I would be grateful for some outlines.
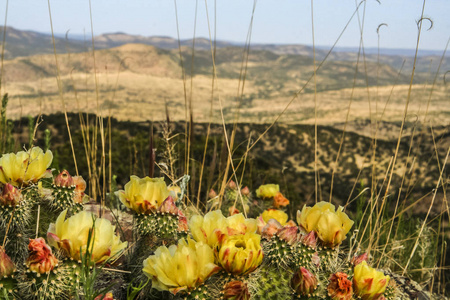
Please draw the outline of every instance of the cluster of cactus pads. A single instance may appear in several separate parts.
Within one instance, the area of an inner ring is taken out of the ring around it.
[[[341,245],[354,224],[340,206],[337,210],[331,203],[320,202],[312,207],[305,206],[299,211],[295,222],[283,211],[290,202],[280,193],[278,185],[271,184],[262,186],[257,190],[254,198],[247,187],[241,188],[231,180],[220,197],[213,190],[209,194],[211,201],[205,215],[184,204],[183,189],[175,185],[167,186],[163,178],[155,178],[131,176],[130,181],[116,195],[123,204],[125,210],[118,215],[132,214],[134,241],[121,241],[118,228],[107,219],[99,217],[86,210],[84,203],[88,196],[84,195],[86,184],[83,179],[63,171],[55,176],[49,168],[52,160],[52,153],[35,147],[30,150],[3,155],[0,159],[0,179],[2,191],[0,197],[1,244],[0,249],[0,299],[237,299],[320,299],[343,300],[357,299],[370,300],[405,299],[393,280],[382,271],[370,267],[370,259],[366,253],[357,253]],[[92,286],[98,292],[89,293]]]

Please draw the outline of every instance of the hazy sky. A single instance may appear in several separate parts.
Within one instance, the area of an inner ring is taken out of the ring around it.
[[[177,31],[174,0],[92,0],[92,9],[94,34],[98,35],[103,33],[122,32],[147,36],[158,35],[177,37]],[[303,44],[312,44],[311,15],[311,0],[258,0],[256,4],[252,34],[252,43]],[[365,47],[376,47],[378,39],[376,31],[379,24],[384,23],[389,25],[380,28],[380,46],[386,48],[415,48],[418,30],[416,22],[420,17],[423,4],[423,0],[380,0],[381,5],[375,0],[367,0],[365,6],[364,41]],[[212,31],[216,22],[217,39],[238,42],[245,41],[250,23],[254,1],[247,0],[216,0],[216,20],[214,11],[215,1],[209,0],[207,2]],[[324,46],[333,44],[355,9],[356,0],[314,0],[315,44]],[[85,29],[90,35],[89,0],[50,0],[54,29],[55,33],[65,33],[68,29],[73,34],[81,34]],[[20,29],[34,30],[41,32],[50,32],[49,10],[47,0],[10,0],[7,19],[7,25]],[[427,0],[424,16],[433,19],[434,25],[430,31],[423,30],[420,45],[421,49],[443,50],[450,35],[450,0]],[[205,1],[185,0],[177,0],[179,30],[181,39],[192,38],[194,33],[194,19],[197,5],[197,16],[196,37],[208,37],[208,28]],[[360,32],[357,18],[354,18],[338,44],[342,47],[355,47],[359,45]],[[6,0],[0,0],[0,24],[4,23]],[[429,28],[429,21],[424,21],[424,27]],[[364,5],[360,11],[362,16]]]

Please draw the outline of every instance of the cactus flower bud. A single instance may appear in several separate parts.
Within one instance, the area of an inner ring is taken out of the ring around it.
[[[312,294],[317,287],[318,283],[317,279],[310,271],[303,267],[300,267],[300,268],[294,275],[292,279],[291,284],[295,291],[300,295],[304,296],[308,296]]]
[[[74,185],[73,177],[71,176],[67,170],[64,170],[61,172],[55,177],[54,182],[57,187],[70,187]]]
[[[283,196],[280,192],[279,192],[275,194],[273,201],[273,206],[276,208],[278,208],[286,206],[289,204],[289,200]]]
[[[248,233],[244,234],[234,235],[226,237],[221,246],[217,257],[220,264],[227,272],[237,275],[247,275],[258,267],[261,263],[263,258],[263,254],[260,242],[260,235],[253,233]]]
[[[261,235],[265,238],[269,239],[275,234],[280,231],[283,227],[278,221],[274,219],[270,219],[262,229],[261,231]],[[264,222],[262,219],[262,217],[261,217],[257,220],[261,219],[263,223]]]
[[[298,227],[294,226],[296,227],[285,227],[280,230],[279,230],[277,234],[279,238],[285,241],[289,244],[292,245],[297,242],[297,235]]]
[[[241,194],[244,196],[248,196],[250,195],[250,191],[248,187],[246,185],[245,187],[241,189]]]
[[[20,190],[19,190],[12,185],[8,183],[4,186],[1,196],[0,194],[0,202],[2,205],[9,206],[15,206],[22,200],[22,196]]]
[[[360,296],[364,300],[372,300],[377,299],[384,293],[391,277],[385,276],[382,272],[368,266],[366,261],[363,261],[354,267],[354,273],[353,282],[356,295]]]
[[[1,245],[0,247],[0,276],[1,278],[6,277],[11,275],[16,271],[15,266],[13,262],[10,257],[6,254],[5,250]]]
[[[342,272],[338,272],[332,275],[329,279],[329,283],[327,287],[328,295],[332,300],[348,300],[352,299],[353,292],[352,283],[351,281],[347,279],[348,275]]]
[[[232,281],[227,283],[224,287],[223,294],[223,299],[238,300],[249,300],[250,298],[250,294],[247,286],[244,282],[240,281]]]
[[[366,253],[364,253],[358,256],[354,256],[351,260],[351,264],[354,266],[358,265],[359,264],[364,261],[368,262],[368,254]]]
[[[101,294],[97,296],[94,300],[114,300],[113,296],[114,295],[110,292],[106,293],[105,295]]]
[[[28,247],[29,255],[26,264],[28,268],[32,271],[42,274],[47,273],[53,270],[56,265],[58,264],[58,260],[56,258],[52,253],[52,249],[48,246],[43,238],[39,238],[35,239],[30,239]]]
[[[159,208],[158,211],[162,213],[169,213],[174,215],[178,214],[178,208],[177,208],[173,199],[170,195],[167,199],[165,199]]]
[[[217,193],[213,190],[215,189],[210,189],[209,193],[208,194],[209,199],[211,199],[217,197]]]
[[[317,244],[317,234],[313,231],[312,231],[307,234],[302,236],[301,239],[302,244],[304,244],[304,245],[312,248],[316,248]]]
[[[232,180],[230,180],[228,184],[227,183],[228,188],[232,189],[236,189],[237,187],[236,183]]]

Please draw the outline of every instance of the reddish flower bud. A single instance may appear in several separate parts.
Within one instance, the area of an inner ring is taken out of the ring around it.
[[[52,253],[52,249],[48,246],[43,238],[38,238],[36,239],[30,239],[29,246],[28,245],[29,255],[26,264],[29,269],[35,272],[42,274],[47,273],[53,270],[56,265],[58,264],[58,260],[56,258]]]
[[[223,294],[223,299],[240,300],[249,300],[250,298],[250,294],[248,290],[247,286],[244,282],[240,281],[232,281],[227,283],[224,287]]]
[[[300,267],[300,268],[294,275],[291,282],[292,286],[296,292],[300,295],[307,296],[311,295],[317,287],[318,283],[318,281],[316,277],[309,271],[303,267]]]
[[[178,208],[177,208],[173,199],[171,196],[168,196],[163,202],[159,208],[158,211],[162,213],[167,213],[174,214],[174,215],[178,214]]]
[[[232,189],[236,189],[237,187],[236,183],[232,180],[228,183],[228,186],[227,184],[228,188]]]
[[[9,206],[15,206],[22,200],[22,196],[20,190],[8,183],[4,186],[1,196],[0,194],[0,202],[2,205]]]
[[[262,229],[261,232],[262,237],[269,239],[280,230],[284,228],[283,227],[278,221],[274,219],[270,219]]]
[[[315,248],[317,245],[317,234],[313,231],[312,231],[307,234],[302,236],[301,238],[301,242],[306,246],[313,248]]]
[[[347,279],[348,275],[342,272],[338,272],[330,276],[329,280],[330,282],[327,287],[328,294],[332,300],[348,300],[352,299],[353,292],[352,283],[351,281]]]
[[[297,235],[298,227],[296,226],[294,227],[285,227],[279,230],[277,234],[277,235],[280,239],[285,240],[288,244],[292,245],[296,242],[298,237]]]
[[[212,189],[211,189],[208,195],[209,198],[211,199],[217,197],[217,193]]]
[[[246,185],[245,187],[241,189],[241,194],[245,196],[246,196],[250,195],[250,191],[248,187]]]
[[[64,170],[56,176],[54,180],[55,185],[58,187],[72,187],[74,184],[73,178],[69,173],[67,170]]]
[[[5,250],[1,245],[0,247],[0,276],[1,278],[6,277],[11,275],[16,271],[15,266],[13,262],[10,257],[6,254]]]
[[[354,266],[355,266],[363,262],[364,261],[368,262],[368,254],[366,253],[364,253],[358,256],[354,256],[351,260],[351,264]]]
[[[101,294],[94,299],[95,300],[114,300],[113,295],[111,292],[109,292],[105,295]]]

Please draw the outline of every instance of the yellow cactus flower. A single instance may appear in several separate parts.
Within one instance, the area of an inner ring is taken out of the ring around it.
[[[276,196],[279,191],[279,185],[275,184],[268,184],[264,185],[261,185],[256,191],[256,196],[260,198],[272,198]]]
[[[276,220],[283,226],[287,223],[289,217],[288,216],[286,213],[280,210],[274,209],[266,209],[261,215],[261,216],[266,223],[271,219],[275,219]]]
[[[169,191],[163,178],[152,178],[146,177],[142,179],[136,176],[132,175],[129,182],[125,186],[125,190],[120,190],[116,192],[116,194],[124,205],[138,213],[148,214],[158,209],[158,208],[169,195]]]
[[[80,212],[65,220],[67,210],[64,210],[58,217],[55,223],[50,224],[47,234],[48,240],[50,245],[58,249],[62,250],[65,255],[76,260],[80,260],[80,248],[84,255],[86,252],[89,233],[94,227],[94,232],[92,236],[93,247],[91,260],[97,263],[101,263],[110,258],[115,259],[127,246],[127,242],[121,242],[119,236],[115,234],[115,226],[112,225],[109,220],[101,218],[95,218],[92,213],[85,211]]]
[[[42,149],[38,147],[34,147],[30,150],[26,151],[21,151],[15,154],[15,153],[4,154],[0,159],[0,182],[5,183],[9,183],[15,186],[27,185],[31,183],[35,183],[40,179],[46,176],[51,176],[51,173],[46,172],[52,161],[53,157],[52,153],[49,149],[44,153]]]
[[[165,246],[158,247],[153,255],[149,256],[143,263],[143,273],[152,280],[152,287],[162,291],[166,290],[175,294],[180,291],[191,289],[201,284],[212,275],[220,270],[220,267],[214,264],[214,252],[208,245],[202,242],[196,242],[191,239],[180,239],[177,245],[172,245],[168,248]]]
[[[389,283],[390,277],[386,276],[382,272],[368,266],[365,260],[354,267],[354,273],[353,282],[354,288],[356,295],[360,296],[363,300],[369,300],[376,299],[385,292],[386,288]]]
[[[260,242],[261,236],[255,233],[248,233],[236,235],[226,237],[219,250],[217,256],[219,264],[229,273],[237,275],[246,275],[255,270],[261,263],[263,258],[263,254]]]
[[[353,225],[354,222],[343,212],[343,207],[339,207],[337,211],[335,211],[335,206],[327,202],[322,201],[311,207],[304,206],[301,212],[297,211],[297,221],[307,232],[314,231],[318,234],[319,239],[327,246],[334,247],[340,244],[345,239],[347,234]]]
[[[256,232],[257,227],[255,219],[246,219],[242,214],[238,214],[225,218],[220,210],[216,210],[208,213],[204,216],[198,215],[193,215],[189,221],[189,228],[193,237],[197,241],[201,241],[214,248],[227,235],[245,234],[247,232]]]

